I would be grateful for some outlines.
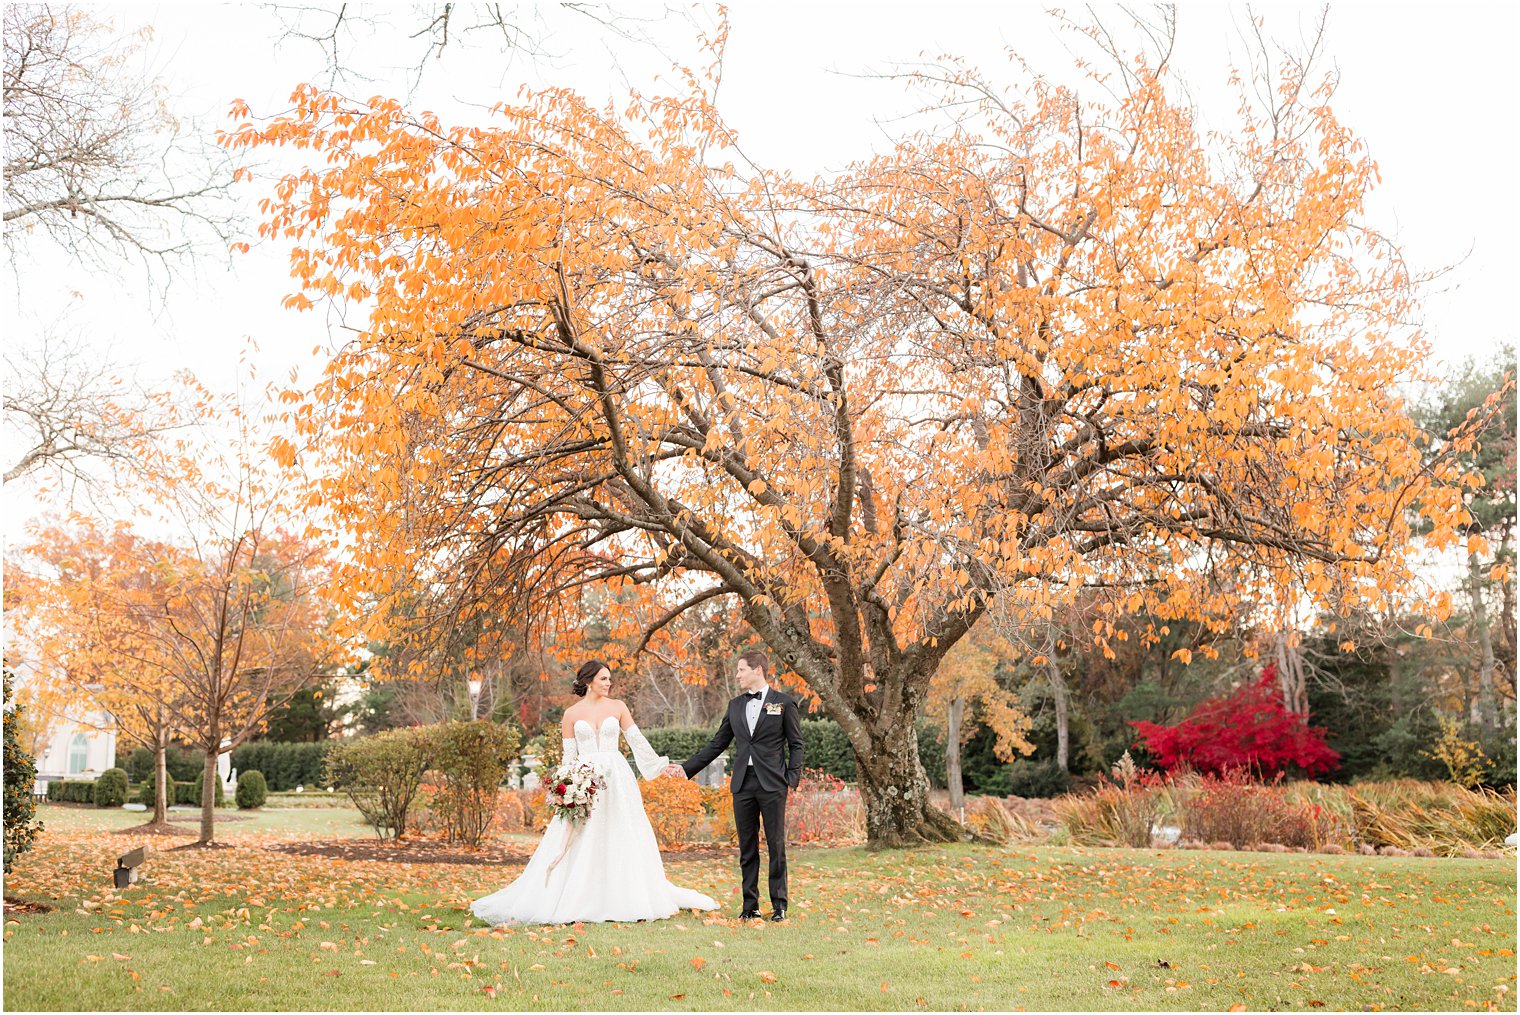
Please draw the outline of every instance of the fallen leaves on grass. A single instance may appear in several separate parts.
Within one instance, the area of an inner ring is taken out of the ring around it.
[[[792,885],[798,932],[808,934],[802,960],[899,963],[917,950],[961,957],[969,974],[1013,963],[1030,933],[1093,941],[1079,968],[1091,970],[1088,991],[1158,992],[1189,989],[1168,960],[1106,948],[1160,934],[1219,948],[1219,961],[1187,974],[1201,996],[1230,982],[1229,949],[1264,942],[1293,958],[1258,978],[1321,976],[1331,969],[1353,984],[1410,951],[1411,971],[1432,973],[1430,998],[1456,1000],[1479,957],[1513,955],[1513,931],[1502,919],[1510,879],[1434,877],[1432,866],[1385,858],[1313,857],[1285,862],[1281,858],[1072,850],[961,851],[950,849],[854,856],[843,866],[827,853],[796,861]],[[192,851],[154,856],[140,884],[119,892],[108,883],[117,845],[95,833],[49,831],[39,847],[19,861],[7,889],[61,901],[61,909],[87,915],[95,934],[180,932],[187,945],[218,945],[253,957],[269,946],[299,949],[313,977],[329,962],[373,967],[345,920],[437,933],[394,948],[433,959],[421,974],[469,980],[471,996],[497,997],[478,982],[483,949],[504,941],[516,961],[510,968],[524,999],[545,979],[524,986],[528,974],[606,964],[639,973],[641,932],[628,925],[613,946],[581,926],[487,929],[473,923],[468,901],[512,879],[516,870],[477,865],[334,858],[266,849],[280,838],[244,827],[220,854]],[[722,981],[746,968],[738,943],[764,932],[719,917],[684,914],[658,926],[675,944],[667,961],[707,977],[709,986],[735,996]],[[1361,921],[1417,914],[1430,904],[1472,911],[1473,921],[1402,943],[1396,927],[1384,944]],[[734,884],[732,860],[689,861],[671,880]],[[881,967],[905,998],[924,985],[898,972],[910,964]],[[763,969],[740,997],[778,982],[775,969]],[[1344,1003],[1318,979],[1312,986],[1331,1008]],[[87,936],[90,945],[124,963],[127,958]],[[651,1001],[705,997],[691,991],[682,995],[657,994]],[[783,961],[762,949],[751,963]],[[74,963],[103,961],[74,951]],[[128,942],[137,956],[144,937]],[[1296,999],[1308,1005],[1306,982]]]

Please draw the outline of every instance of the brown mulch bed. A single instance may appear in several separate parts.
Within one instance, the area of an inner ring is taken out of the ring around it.
[[[233,844],[214,840],[207,843],[203,843],[196,841],[169,848],[166,852],[184,851],[197,849],[214,850],[229,849],[233,848]]]
[[[435,840],[410,839],[397,842],[372,839],[285,842],[266,846],[270,851],[303,856],[317,856],[340,859],[405,863],[433,863],[502,866],[525,864],[533,853],[532,844],[505,844],[494,842],[475,850]],[[661,856],[665,861],[705,859],[716,857],[737,857],[736,847],[703,847],[662,851]]]
[[[150,822],[145,824],[133,826],[115,831],[111,834],[122,835],[145,834],[183,836],[196,836],[200,833],[198,826],[178,825],[170,823],[156,824]]]
[[[3,910],[5,914],[39,914],[53,911],[53,907],[46,904],[20,900],[6,895],[3,899]]]

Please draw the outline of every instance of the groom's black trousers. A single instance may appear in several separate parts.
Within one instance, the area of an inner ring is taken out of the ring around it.
[[[769,856],[768,891],[773,910],[787,908],[786,823],[787,790],[767,791],[758,786],[758,780],[751,775],[744,786],[733,796],[733,807],[739,846],[742,876],[743,910],[754,911],[759,909],[759,828],[763,819]]]

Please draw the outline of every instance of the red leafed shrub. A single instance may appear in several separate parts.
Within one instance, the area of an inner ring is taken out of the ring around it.
[[[857,842],[863,839],[865,830],[864,810],[859,791],[826,771],[806,768],[800,783],[787,802],[787,820],[788,840],[793,843],[838,843]]]
[[[1145,721],[1132,722],[1159,767],[1169,770],[1185,765],[1204,774],[1243,770],[1268,778],[1294,765],[1313,775],[1338,768],[1340,757],[1325,741],[1323,728],[1307,726],[1306,716],[1286,710],[1275,688],[1275,669],[1269,665],[1256,683],[1244,686],[1227,698],[1204,700],[1181,723],[1168,727]]]
[[[1227,772],[1217,776],[1205,776],[1192,789],[1178,794],[1177,822],[1182,838],[1205,842],[1227,842],[1239,849],[1256,848],[1260,843],[1319,850],[1327,843],[1349,842],[1349,827],[1332,811],[1288,794],[1280,776],[1263,784],[1240,772]]]

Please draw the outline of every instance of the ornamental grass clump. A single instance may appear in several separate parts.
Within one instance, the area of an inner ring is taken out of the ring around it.
[[[1159,774],[1140,770],[1126,751],[1100,784],[1087,794],[1065,798],[1057,802],[1056,810],[1066,827],[1071,844],[1149,848],[1156,829],[1173,807],[1167,781]]]
[[[1499,792],[1487,789],[1467,789],[1451,783],[1404,779],[1375,783],[1357,783],[1346,791],[1353,808],[1357,839],[1372,848],[1394,848],[1409,851],[1425,848],[1444,856],[1464,855],[1466,850],[1490,851],[1504,848],[1504,839],[1516,829],[1516,793],[1513,786]]]

